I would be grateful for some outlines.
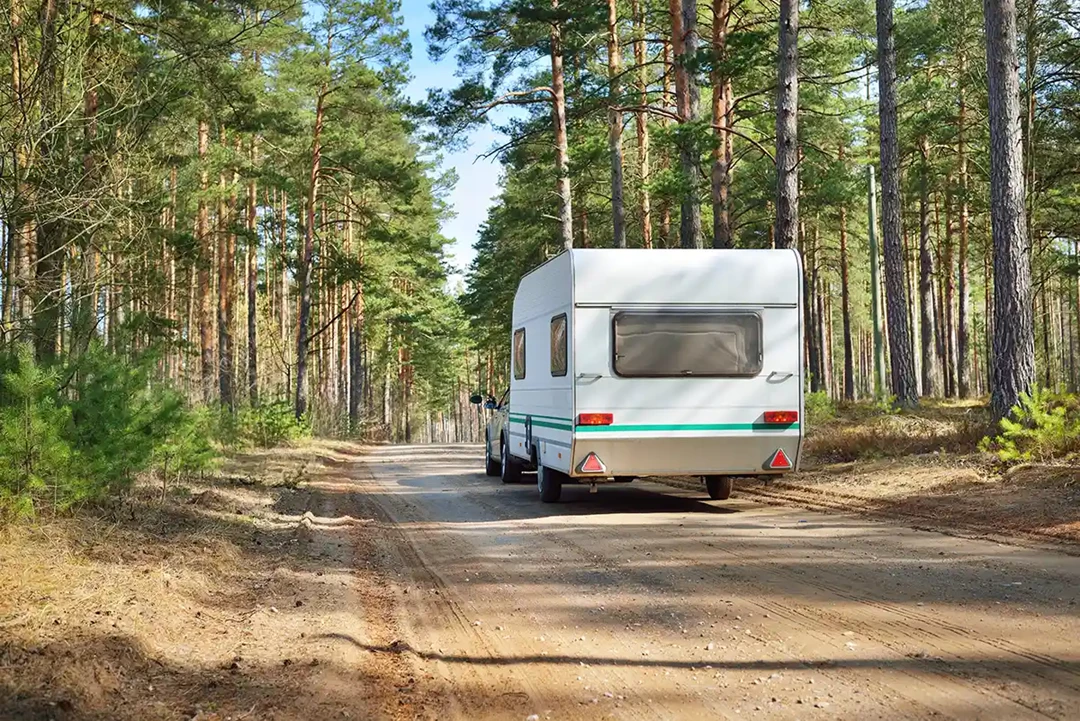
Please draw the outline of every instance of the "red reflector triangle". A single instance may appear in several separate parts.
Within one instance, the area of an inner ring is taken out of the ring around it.
[[[605,471],[605,469],[599,458],[594,453],[590,453],[583,462],[580,468],[581,472],[590,473],[601,473]]]
[[[791,462],[782,449],[778,449],[769,463],[769,467],[772,469],[786,469],[791,468]]]

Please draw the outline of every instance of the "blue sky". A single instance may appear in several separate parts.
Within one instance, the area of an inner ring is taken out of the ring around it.
[[[451,262],[460,276],[474,256],[473,245],[488,208],[498,191],[498,181],[501,168],[497,161],[477,157],[492,147],[499,136],[490,127],[481,127],[470,134],[468,147],[461,151],[446,154],[443,159],[443,168],[452,168],[457,171],[458,181],[448,200],[455,213],[454,217],[445,223],[442,230],[446,237],[454,239]],[[412,48],[412,61],[410,67],[413,78],[407,89],[408,96],[417,100],[425,98],[427,88],[446,88],[456,84],[454,59],[450,56],[435,64],[429,59],[423,33],[433,18],[429,5],[430,0],[402,0],[402,11],[405,25],[409,32]]]

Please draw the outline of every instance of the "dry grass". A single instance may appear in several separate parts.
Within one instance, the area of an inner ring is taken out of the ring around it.
[[[348,456],[333,445],[315,443],[231,460],[221,474],[173,490],[162,503],[160,487],[144,486],[111,514],[57,519],[0,529],[0,718],[102,720],[266,718],[304,718],[302,698],[311,710],[311,674],[332,672],[330,657],[319,667],[289,661],[320,650],[302,638],[344,605],[340,597],[353,575],[351,543],[330,543],[305,529],[304,516],[311,497],[305,486],[295,490],[299,479],[336,477]],[[337,532],[360,533],[360,526]],[[257,712],[274,706],[275,714]]]
[[[809,428],[801,472],[778,480],[742,480],[735,487],[766,500],[910,518],[942,530],[961,530],[978,534],[1005,535],[1074,544],[1080,543],[1080,469],[1068,464],[1030,464],[1005,470],[993,455],[978,451],[979,441],[993,430],[988,410],[976,402],[924,401],[916,411],[888,415],[869,405],[841,406],[835,418]]]
[[[810,466],[870,459],[893,458],[934,453],[969,455],[976,453],[979,441],[993,429],[987,408],[973,402],[945,402],[925,401],[917,410],[901,413],[883,413],[871,405],[860,404],[841,407],[835,418],[809,427],[806,449]]]

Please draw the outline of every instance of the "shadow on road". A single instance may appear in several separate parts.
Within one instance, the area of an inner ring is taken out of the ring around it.
[[[720,658],[696,660],[645,658],[620,658],[580,655],[549,655],[489,656],[483,657],[415,650],[406,642],[398,641],[388,645],[368,645],[347,634],[325,634],[319,638],[341,641],[372,653],[409,654],[428,661],[486,666],[508,666],[538,664],[580,665],[612,667],[687,669],[705,669],[736,671],[787,671],[811,669],[886,669],[904,672],[941,672],[945,667],[954,673],[969,675],[983,675],[989,668],[998,673],[1004,671],[1025,672],[1042,669],[1043,665],[1037,662],[997,658],[944,660],[930,656],[909,655],[902,658],[837,658],[798,660],[762,660],[733,661]],[[1057,668],[1068,673],[1080,673],[1080,661],[1058,661]]]

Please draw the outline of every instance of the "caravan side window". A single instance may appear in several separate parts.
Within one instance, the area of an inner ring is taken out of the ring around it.
[[[550,332],[551,372],[552,377],[561,377],[567,374],[567,316],[566,313],[553,317],[551,321]]]
[[[690,376],[723,377],[756,376],[762,369],[762,321],[758,313],[743,311],[695,312],[691,311],[624,311],[616,314],[614,320],[614,369],[617,375],[625,377],[683,377]]]
[[[520,380],[524,379],[526,375],[526,346],[525,329],[521,328],[514,332],[513,341],[513,357],[514,375],[515,379]]]

